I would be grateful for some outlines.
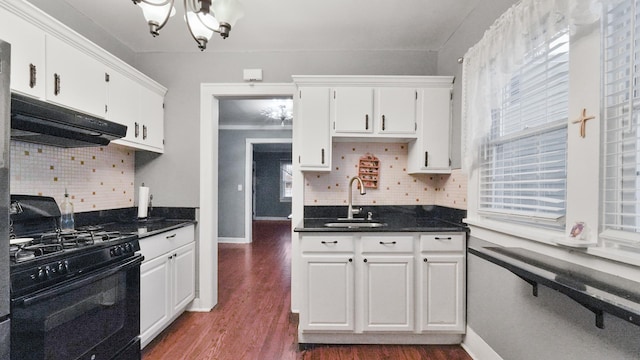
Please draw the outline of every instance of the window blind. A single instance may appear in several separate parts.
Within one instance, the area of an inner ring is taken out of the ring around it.
[[[604,49],[603,88],[605,105],[603,140],[603,173],[601,217],[603,231],[602,235],[606,245],[640,248],[640,137],[638,131],[638,116],[640,112],[640,99],[638,79],[640,72],[640,57],[638,45],[640,38],[640,3],[634,0],[625,0],[608,6],[604,19],[603,43]]]
[[[561,227],[566,210],[566,174],[569,56],[569,35],[566,29],[549,38],[539,40],[536,46],[525,55],[523,64],[512,72],[511,81],[498,95],[501,99],[499,108],[493,109],[491,134],[482,151],[480,165],[480,187],[479,210],[488,216],[512,217],[550,227]]]

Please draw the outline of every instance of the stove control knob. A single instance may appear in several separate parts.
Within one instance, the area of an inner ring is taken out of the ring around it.
[[[114,253],[116,256],[120,256],[122,253],[122,248],[121,246],[117,246],[113,248],[114,252]]]
[[[57,270],[59,274],[64,274],[68,272],[68,262],[66,261],[62,262],[61,260],[58,264],[58,266]]]
[[[50,279],[51,278],[53,273],[52,274],[52,269],[48,266],[46,266],[44,270],[45,276],[46,279]]]
[[[131,243],[127,243],[123,246],[125,246],[125,251],[128,252],[132,252],[133,250],[133,245],[132,247]]]
[[[37,280],[42,281],[46,280],[46,274],[44,269],[40,268],[39,268],[37,276]]]

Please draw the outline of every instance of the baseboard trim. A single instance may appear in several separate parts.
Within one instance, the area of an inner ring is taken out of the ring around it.
[[[251,243],[246,238],[242,238],[224,237],[218,237],[218,243],[231,243],[242,244]]]
[[[467,326],[466,329],[466,334],[461,345],[464,350],[475,360],[504,360],[474,331],[471,327]]]
[[[255,220],[262,221],[282,221],[291,220],[287,217],[275,217],[261,216],[257,216],[253,219]]]

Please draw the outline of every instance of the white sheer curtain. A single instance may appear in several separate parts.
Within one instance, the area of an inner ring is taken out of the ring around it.
[[[601,1],[595,0],[522,0],[505,12],[485,33],[482,39],[465,53],[463,67],[463,107],[462,112],[463,142],[463,169],[468,173],[478,167],[477,154],[490,132],[492,123],[492,110],[500,108],[502,98],[498,95],[509,84],[515,71],[520,68],[527,53],[542,41],[547,41],[568,25],[570,29],[576,24],[589,24],[599,19]],[[541,40],[541,36],[549,38]]]

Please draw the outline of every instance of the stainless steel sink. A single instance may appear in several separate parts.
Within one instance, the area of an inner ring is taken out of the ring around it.
[[[387,225],[383,223],[373,222],[332,222],[328,223],[323,224],[325,227],[336,228],[377,228],[386,226]]]

